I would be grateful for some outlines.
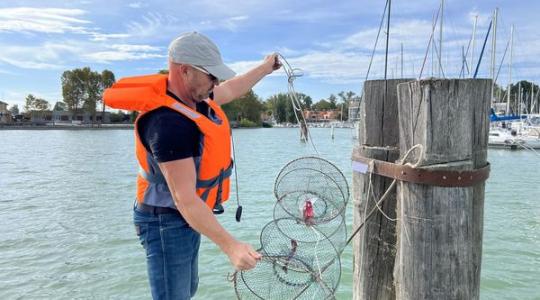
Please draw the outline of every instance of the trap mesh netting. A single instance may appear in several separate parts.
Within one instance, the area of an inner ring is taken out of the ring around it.
[[[340,255],[346,244],[347,236],[345,222],[345,207],[349,197],[349,189],[345,177],[337,167],[326,160],[316,157],[303,157],[290,162],[281,169],[275,181],[274,191],[277,201],[274,207],[273,220],[264,226],[260,236],[261,246],[259,250],[263,257],[253,270],[236,272],[233,277],[235,290],[238,299],[333,299],[341,277]]]

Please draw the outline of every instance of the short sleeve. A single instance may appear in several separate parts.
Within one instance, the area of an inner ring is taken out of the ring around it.
[[[139,119],[138,126],[139,135],[143,144],[157,162],[161,163],[191,157],[196,157],[200,155],[199,142],[200,144],[200,131],[194,122],[188,118],[168,108],[163,107],[150,112]]]

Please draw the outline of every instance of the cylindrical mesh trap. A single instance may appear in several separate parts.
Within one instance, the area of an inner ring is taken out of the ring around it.
[[[338,286],[341,275],[340,255],[346,244],[347,237],[344,213],[349,196],[348,184],[344,176],[336,166],[326,160],[316,157],[303,157],[290,162],[282,168],[275,181],[274,191],[277,201],[274,210],[274,220],[265,225],[260,235],[261,247],[258,251],[264,256],[253,270],[236,272],[233,277],[236,294],[239,299],[333,299]]]

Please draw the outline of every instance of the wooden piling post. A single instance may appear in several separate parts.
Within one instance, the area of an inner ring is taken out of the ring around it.
[[[398,186],[398,241],[396,263],[394,273],[397,299],[478,299],[479,293],[483,216],[484,182],[471,187],[441,187],[401,182]],[[407,161],[415,163],[420,159],[419,167],[434,170],[469,170],[482,167],[486,164],[487,152],[487,141],[489,126],[488,115],[490,104],[491,80],[482,79],[446,80],[435,79],[408,82],[398,86],[398,96],[400,144],[399,148],[402,154],[418,144],[422,145],[424,152],[420,158],[420,151],[415,151]]]
[[[355,238],[353,242],[354,264],[353,269],[353,299],[395,299],[393,276],[396,236],[394,222],[386,218],[380,211],[371,216]],[[385,98],[385,80],[371,80],[364,83],[362,102],[360,106],[360,116],[358,136],[358,144],[353,151],[353,160],[358,155],[370,158],[393,162],[399,157],[398,143],[399,145],[397,110],[397,85],[413,79],[396,79],[387,81],[388,94]],[[353,173],[353,195],[354,201],[353,228],[364,222],[366,214],[375,206],[375,202],[382,197],[392,180],[378,175],[372,175],[370,184],[370,174]],[[389,218],[395,218],[395,191],[379,206]]]

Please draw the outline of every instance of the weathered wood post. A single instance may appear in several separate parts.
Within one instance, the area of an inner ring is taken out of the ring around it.
[[[353,272],[353,299],[395,299],[393,276],[396,237],[395,228],[395,222],[388,219],[378,211],[371,216],[355,238],[353,244],[354,261]],[[358,136],[359,143],[353,151],[353,160],[359,156],[393,162],[399,157],[398,145],[399,141],[398,137],[397,100],[397,85],[412,79],[396,79],[387,81],[387,94],[385,98],[385,80],[371,80],[364,83],[362,102],[360,108],[360,120]],[[353,196],[354,200],[353,229],[364,222],[366,214],[375,207],[375,203],[385,192],[392,180],[378,175],[371,175],[371,186],[370,182],[370,175],[353,172]],[[395,218],[395,191],[380,206],[382,211],[390,218]]]
[[[484,182],[468,187],[444,187],[401,182],[398,186],[398,243],[395,269],[396,299],[479,299],[479,289],[482,243]],[[422,145],[424,153],[421,158],[418,150],[406,161],[415,162],[420,159],[420,169],[452,171],[477,169],[485,166],[487,155],[487,141],[489,126],[488,115],[490,103],[491,79],[439,80],[414,81],[398,85],[398,96],[400,143],[399,147],[402,154],[418,144]]]

